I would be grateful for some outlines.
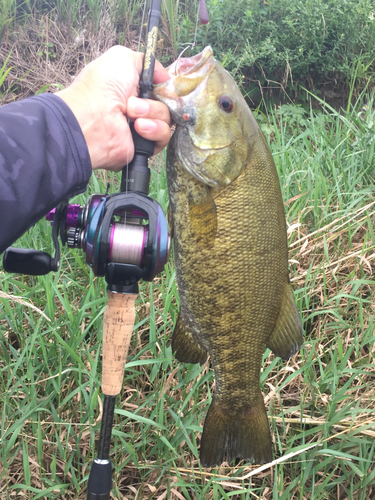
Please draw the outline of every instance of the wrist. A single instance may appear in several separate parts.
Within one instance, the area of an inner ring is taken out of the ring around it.
[[[85,93],[78,88],[78,85],[74,84],[74,85],[56,93],[56,95],[64,101],[73,113],[79,124],[87,146],[89,153],[92,166],[93,169],[97,168],[96,145],[95,136],[100,136],[97,130],[98,119],[94,119],[94,115],[90,105],[85,98]]]

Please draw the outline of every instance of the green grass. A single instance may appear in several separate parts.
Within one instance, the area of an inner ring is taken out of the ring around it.
[[[375,495],[375,385],[374,288],[375,208],[374,189],[375,117],[373,96],[362,97],[339,114],[327,105],[319,114],[303,107],[284,106],[257,116],[270,142],[282,186],[289,233],[291,278],[306,333],[305,347],[287,364],[265,351],[261,379],[273,438],[275,463],[259,468],[242,464],[204,471],[198,461],[200,432],[210,402],[214,379],[208,363],[202,367],[178,364],[171,353],[170,338],[178,310],[178,296],[172,263],[153,283],[143,283],[137,302],[137,316],[121,395],[117,402],[111,456],[114,467],[113,498],[162,499],[346,499],[367,500]],[[6,499],[85,499],[89,469],[95,455],[101,416],[101,331],[106,300],[105,281],[93,277],[81,252],[63,249],[59,273],[43,277],[23,277],[5,274],[0,267],[0,456],[0,497]],[[54,11],[76,31],[91,17],[97,28],[104,11],[102,2],[74,0],[12,2],[6,0],[0,22],[3,41],[16,14],[25,22],[37,12]],[[162,57],[167,60],[182,42],[202,43],[217,24],[196,29],[196,10],[188,2],[180,1],[178,7],[170,1],[163,3],[167,24],[161,28],[171,46]],[[114,0],[105,12],[116,26],[120,41],[129,41],[140,24],[140,1]],[[16,245],[53,252],[49,225],[43,220],[19,240]],[[150,194],[166,209],[168,204],[163,154],[155,161]],[[83,204],[90,193],[105,192],[107,181],[115,175],[101,172],[92,178],[88,192],[74,200]],[[5,79],[8,65],[6,60],[0,71]],[[360,56],[352,82],[358,79]]]
[[[304,348],[286,364],[266,350],[261,378],[274,444],[275,463],[258,468],[242,464],[231,468],[227,463],[214,470],[203,470],[198,460],[200,432],[211,398],[213,374],[208,364],[201,366],[179,364],[171,354],[170,339],[179,305],[172,262],[153,283],[143,283],[136,305],[137,315],[122,391],[117,403],[111,456],[114,467],[113,498],[222,499],[370,499],[375,490],[375,356],[373,280],[375,233],[374,167],[375,119],[372,97],[368,97],[368,111],[361,111],[362,101],[340,115],[329,107],[318,113],[288,106],[257,117],[268,134],[284,196],[289,235],[291,277],[306,333]],[[106,299],[105,282],[91,274],[80,251],[63,250],[59,272],[44,277],[24,277],[0,273],[2,296],[0,300],[0,367],[1,457],[0,474],[1,498],[84,499],[90,464],[95,457],[101,412],[101,331]],[[50,227],[42,220],[17,242],[20,246],[52,251]],[[167,193],[163,153],[154,161],[151,194],[167,209]],[[91,180],[90,192],[104,192],[108,178],[114,180],[114,175],[102,172]],[[74,200],[84,203],[86,195]]]

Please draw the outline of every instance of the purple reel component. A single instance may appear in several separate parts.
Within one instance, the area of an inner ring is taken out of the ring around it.
[[[66,220],[65,224],[66,228],[75,227],[79,227],[82,222],[82,207],[78,204],[72,204],[68,205],[66,215]],[[55,217],[56,207],[46,214],[46,218],[52,225]]]
[[[68,206],[67,210],[66,221],[66,227],[70,228],[71,227],[77,227],[81,225],[82,212],[81,207],[79,204],[73,204]]]
[[[53,209],[49,212],[47,213],[46,218],[51,224],[52,225],[54,220],[56,209],[55,207],[54,209]]]

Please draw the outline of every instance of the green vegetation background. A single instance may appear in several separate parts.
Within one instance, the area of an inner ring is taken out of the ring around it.
[[[162,37],[159,42],[160,59],[167,64],[187,45],[192,54],[211,43],[216,55],[234,75],[247,97],[277,98],[281,95],[304,100],[304,105],[264,106],[253,111],[271,146],[284,196],[289,238],[291,277],[306,333],[305,348],[286,364],[266,350],[261,378],[274,444],[275,464],[261,469],[246,464],[226,465],[214,470],[202,470],[198,460],[200,431],[213,392],[213,374],[208,364],[202,367],[176,363],[171,352],[170,339],[179,306],[172,262],[152,284],[143,283],[137,304],[137,318],[113,431],[114,499],[349,499],[367,500],[375,496],[375,388],[374,286],[375,210],[374,187],[375,117],[373,91],[375,33],[374,4],[368,1],[207,1],[211,20],[209,26],[197,26],[197,1],[163,1]],[[94,457],[101,416],[100,382],[102,317],[106,302],[105,282],[92,276],[80,252],[63,249],[60,270],[53,275],[38,277],[14,276],[0,271],[0,431],[1,435],[0,496],[5,499],[85,499],[89,466]],[[55,2],[2,0],[0,4],[0,79],[3,102],[67,84],[78,67],[71,65],[64,74],[69,51],[81,65],[107,44],[118,42],[137,47],[143,4],[135,0],[72,0]],[[50,227],[41,220],[16,245],[52,252]],[[168,202],[163,153],[154,160],[150,195],[159,201],[166,212]],[[92,178],[87,194],[73,200],[84,204],[89,194],[105,192],[108,179],[116,191],[118,176],[101,172]],[[309,93],[302,87],[323,98],[331,98],[327,90],[338,94],[345,105],[342,110],[321,103],[321,111],[310,108]],[[23,51],[29,55],[28,71],[18,71]]]

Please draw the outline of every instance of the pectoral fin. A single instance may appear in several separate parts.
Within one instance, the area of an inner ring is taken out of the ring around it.
[[[280,313],[276,326],[270,338],[267,343],[267,347],[271,349],[275,355],[280,357],[283,359],[287,359],[296,353],[303,344],[303,330],[299,312],[296,306],[291,284],[287,284],[285,287]]]
[[[192,335],[188,330],[186,323],[182,319],[183,317],[180,312],[173,332],[172,341],[172,349],[178,361],[188,363],[198,363],[203,364],[207,358],[207,352],[201,348],[197,342],[194,339]]]
[[[207,248],[211,248],[216,237],[217,231],[217,212],[215,203],[208,186],[201,185],[199,189],[196,186],[189,194],[189,221],[197,244]]]

